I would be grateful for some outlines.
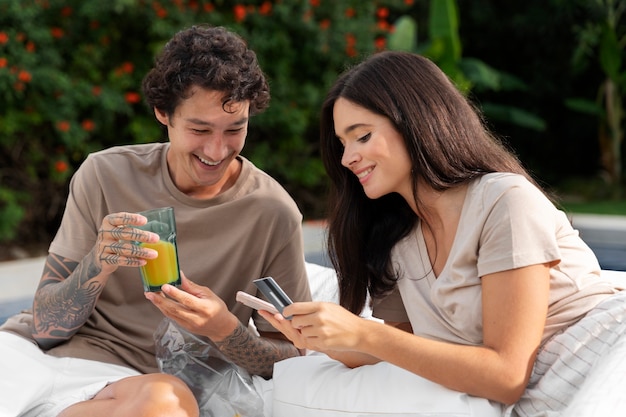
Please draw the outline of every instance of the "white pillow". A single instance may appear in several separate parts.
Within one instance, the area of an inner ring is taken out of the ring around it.
[[[312,263],[306,262],[306,269],[308,276],[309,284],[313,301],[324,301],[328,302],[339,303],[339,292],[336,271],[332,268]],[[372,317],[372,311],[369,296],[366,305],[360,315],[362,317],[377,320]]]
[[[311,355],[293,358],[276,363],[274,368],[273,417],[308,417],[385,416],[405,417],[428,416],[450,417],[454,416],[501,417],[503,410],[502,405],[447,389],[396,366],[383,362],[373,365],[351,369],[324,355],[317,353]]]
[[[563,413],[562,417],[592,417],[623,416],[626,409],[626,398],[624,391],[626,384],[626,337],[622,336],[605,354],[600,357],[580,387],[579,391]]]
[[[312,300],[317,301],[324,301],[338,303],[339,300],[338,285],[337,277],[334,269],[320,265],[308,262],[305,262],[305,265],[311,292]]]

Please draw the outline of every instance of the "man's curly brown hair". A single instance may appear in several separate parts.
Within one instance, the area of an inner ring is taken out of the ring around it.
[[[209,90],[224,92],[223,108],[227,111],[228,103],[250,100],[250,116],[262,112],[269,104],[270,96],[269,87],[264,74],[257,62],[256,54],[248,48],[246,42],[238,35],[222,27],[200,25],[190,27],[175,34],[156,57],[155,65],[144,78],[142,88],[146,102],[151,109],[156,108],[171,116],[182,100],[190,97],[192,87],[198,87]]]

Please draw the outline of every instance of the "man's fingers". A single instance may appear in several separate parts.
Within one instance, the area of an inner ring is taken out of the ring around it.
[[[210,288],[199,285],[187,278],[181,270],[181,285],[180,289],[198,298],[206,299],[210,298],[217,297]]]

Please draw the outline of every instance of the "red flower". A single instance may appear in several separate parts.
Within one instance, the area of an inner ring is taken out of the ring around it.
[[[127,103],[131,104],[135,104],[141,101],[141,97],[139,93],[135,92],[127,92],[125,95],[125,99]]]
[[[67,132],[69,131],[71,126],[69,122],[64,120],[62,121],[57,122],[56,126],[59,131],[63,132]]]
[[[214,5],[210,3],[208,3],[203,5],[203,10],[208,13],[213,12],[214,10]]]
[[[356,38],[353,34],[349,33],[345,35],[346,40],[346,44],[349,46],[354,46],[356,43]]]
[[[0,32],[0,45],[5,44],[7,43],[9,39],[8,35],[4,32]]]
[[[63,29],[56,27],[52,27],[50,30],[53,37],[58,39],[63,37],[64,35],[64,33]]]
[[[69,167],[66,161],[61,160],[57,160],[55,163],[54,169],[59,173],[63,173],[67,171]]]
[[[102,87],[100,86],[93,86],[92,89],[92,93],[94,96],[98,96],[100,95],[102,91]]]
[[[404,2],[405,4],[410,6],[413,5],[414,1],[412,0],[404,0]]]
[[[0,60],[0,68],[4,68],[7,67],[8,63],[8,62],[7,58],[3,57],[1,57]]]
[[[346,35],[346,49],[345,49],[347,57],[354,57],[358,54],[355,47],[356,43],[356,38],[353,34],[349,33],[347,34]]]
[[[320,0],[310,0],[310,5],[314,7],[319,7],[320,5]]]
[[[390,26],[388,22],[384,20],[380,20],[377,22],[377,26],[380,30],[384,31],[388,31]]]
[[[377,50],[381,50],[385,49],[386,43],[386,39],[383,37],[379,37],[375,39],[375,46]]]
[[[259,14],[264,15],[266,15],[265,16],[270,14],[272,10],[272,5],[270,1],[266,1],[264,2],[263,2],[259,9]]]
[[[61,14],[63,17],[67,17],[71,16],[73,11],[71,7],[67,6],[65,7],[63,7],[62,11],[61,9]]]
[[[376,14],[379,19],[384,19],[388,17],[389,16],[389,12],[388,8],[385,7],[381,7],[377,9]]]
[[[158,17],[162,19],[166,17],[167,17],[168,13],[166,9],[157,1],[152,2],[152,7],[156,13],[157,17]]]
[[[348,8],[347,8],[345,12],[345,16],[348,18],[350,18],[354,17],[356,13],[355,12],[354,8],[350,7]]]
[[[134,68],[134,64],[131,62],[125,61],[127,62],[122,63],[122,64],[120,67],[121,71],[129,74],[133,72]]]
[[[239,23],[241,23],[245,18],[246,14],[246,10],[245,6],[241,5],[235,5],[233,9],[233,12],[235,17],[235,21]]]
[[[320,29],[325,30],[329,28],[331,23],[330,20],[331,19],[323,19],[319,24]]]
[[[89,119],[85,119],[81,124],[82,128],[86,131],[88,132],[92,131],[95,127],[95,123],[91,120]]]
[[[21,70],[18,74],[18,79],[23,82],[26,83],[31,81],[32,80],[32,76],[29,72],[25,70]]]

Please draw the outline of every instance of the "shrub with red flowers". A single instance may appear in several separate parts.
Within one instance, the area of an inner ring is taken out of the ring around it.
[[[320,191],[324,189],[324,174],[318,154],[318,113],[323,95],[338,73],[364,55],[385,47],[385,37],[393,29],[389,9],[397,15],[406,12],[413,2],[409,0],[221,0],[114,0],[102,2],[75,0],[0,0],[0,243],[12,241],[48,241],[56,228],[63,210],[69,178],[89,152],[116,145],[166,140],[152,113],[142,102],[140,82],[152,64],[155,52],[177,31],[194,24],[208,24],[226,26],[243,36],[255,51],[270,81],[272,100],[269,110],[253,119],[244,155],[281,181],[297,200],[305,214],[320,215]]]

